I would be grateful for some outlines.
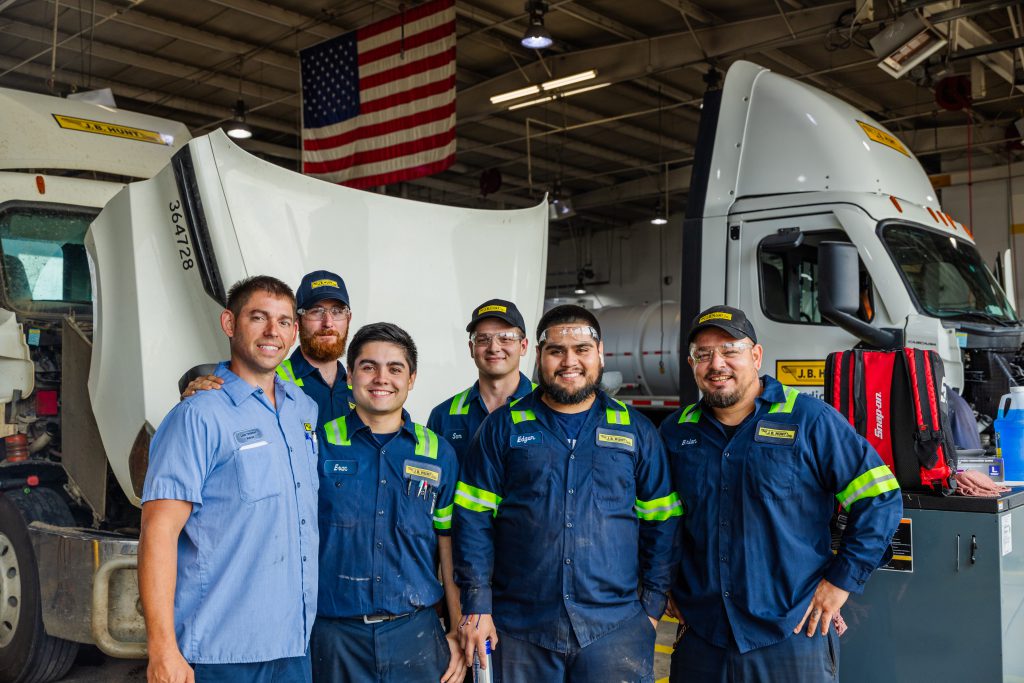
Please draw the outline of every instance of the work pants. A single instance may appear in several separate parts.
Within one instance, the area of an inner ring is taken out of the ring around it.
[[[360,619],[344,618],[335,619],[318,616],[312,630],[311,645],[313,680],[318,683],[437,683],[448,666],[451,652],[434,608],[426,608],[408,616],[391,621],[367,624]]]
[[[499,642],[492,657],[496,672],[496,683],[653,683],[653,660],[656,632],[645,612],[641,609],[636,615],[584,647],[580,647],[574,636],[567,652],[563,653],[546,649],[499,630]]]
[[[307,655],[302,657],[284,658],[266,662],[219,664],[193,664],[195,683],[311,683],[310,657]]]
[[[826,637],[817,633],[809,638],[805,632],[791,635],[781,642],[741,654],[735,646],[720,648],[702,639],[691,629],[687,630],[677,645],[671,659],[670,683],[822,683],[838,681],[839,653],[839,638],[831,627]]]

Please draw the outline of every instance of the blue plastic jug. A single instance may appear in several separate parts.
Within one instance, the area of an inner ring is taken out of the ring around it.
[[[997,455],[1001,455],[1004,461],[1004,477],[1007,482],[1024,482],[1024,387],[1011,387],[1010,393],[1003,396],[1000,400],[996,419],[994,423],[996,433]]]

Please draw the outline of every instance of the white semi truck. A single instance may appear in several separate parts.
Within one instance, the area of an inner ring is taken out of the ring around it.
[[[6,450],[0,463],[0,683],[44,683],[64,676],[83,642],[118,657],[145,656],[145,631],[139,608],[136,569],[140,498],[151,435],[178,398],[178,377],[193,365],[225,358],[229,350],[216,322],[230,284],[245,276],[266,273],[295,285],[310,270],[326,268],[342,273],[352,294],[353,326],[384,319],[404,326],[418,343],[421,358],[417,384],[408,406],[415,419],[424,420],[432,406],[472,380],[475,371],[464,349],[464,323],[473,306],[493,295],[517,301],[529,320],[539,319],[547,241],[547,206],[515,211],[485,211],[426,204],[331,185],[265,163],[240,150],[221,131],[193,140],[182,124],[102,106],[0,89],[0,399]]]
[[[807,393],[821,396],[826,354],[860,344],[869,347],[909,346],[937,350],[945,365],[947,382],[960,391],[981,415],[994,416],[997,401],[1013,383],[1024,382],[1020,352],[1024,329],[1005,293],[977,252],[970,228],[943,211],[926,173],[907,147],[873,118],[821,90],[741,60],[729,68],[722,89],[706,94],[683,231],[681,304],[656,303],[641,307],[598,310],[606,332],[607,368],[623,373],[627,400],[641,405],[666,398],[696,401],[697,391],[676,336],[701,309],[721,302],[745,310],[765,347],[764,370]]]

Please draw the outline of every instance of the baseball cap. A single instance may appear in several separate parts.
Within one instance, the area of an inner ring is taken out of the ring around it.
[[[687,340],[687,344],[691,343],[696,335],[701,331],[709,327],[715,327],[721,329],[736,339],[749,338],[757,344],[756,334],[752,325],[742,310],[727,306],[713,306],[701,312],[693,319]]]
[[[526,333],[526,328],[524,318],[514,303],[499,299],[491,299],[474,308],[469,323],[466,328],[467,332],[471,333],[480,320],[487,318],[496,318],[502,320]]]
[[[306,309],[324,299],[331,299],[340,301],[346,305],[350,305],[346,286],[342,278],[336,274],[326,270],[318,270],[309,273],[304,276],[296,292],[296,304],[298,309]]]

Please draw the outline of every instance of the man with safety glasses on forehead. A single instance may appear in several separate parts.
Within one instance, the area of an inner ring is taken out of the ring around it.
[[[465,458],[455,497],[454,545],[457,581],[464,615],[459,635],[470,662],[475,652],[483,657],[489,640],[499,682],[528,683],[652,681],[655,627],[664,610],[671,569],[671,549],[681,505],[671,487],[665,451],[651,422],[600,389],[604,355],[599,323],[589,311],[577,306],[558,306],[544,315],[538,325],[537,360],[539,387],[530,394],[496,410],[484,421]]]
[[[687,338],[689,362],[703,399],[668,416],[660,428],[669,455],[674,483],[685,510],[680,526],[680,565],[671,595],[682,624],[671,664],[671,682],[724,683],[735,681],[810,683],[838,680],[839,643],[833,621],[850,593],[860,593],[873,570],[878,567],[903,512],[896,479],[874,450],[836,410],[820,400],[783,385],[769,375],[758,376],[763,355],[753,327],[742,310],[718,305],[697,315]],[[839,505],[849,518],[837,552],[831,551],[830,520]]]

